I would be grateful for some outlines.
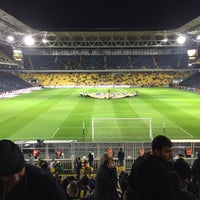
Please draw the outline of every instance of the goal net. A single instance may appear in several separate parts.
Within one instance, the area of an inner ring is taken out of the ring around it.
[[[152,130],[152,122],[151,118],[92,118],[92,140],[93,142],[102,141],[141,141],[153,139]]]

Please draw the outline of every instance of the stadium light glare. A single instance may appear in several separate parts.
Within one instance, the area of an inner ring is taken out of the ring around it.
[[[14,42],[14,37],[10,35],[8,37],[7,35],[7,40],[10,42]]]
[[[199,34],[196,38],[199,42],[200,40],[200,36]]]
[[[177,42],[180,44],[184,44],[186,40],[186,38],[185,37],[181,35],[181,37],[180,35],[177,39]]]
[[[42,41],[45,45],[48,41],[48,40],[44,38],[43,40],[42,38]]]
[[[24,38],[24,42],[27,46],[31,46],[34,45],[35,42],[32,36],[29,35]]]
[[[166,43],[168,40],[168,38],[164,38],[162,41]]]

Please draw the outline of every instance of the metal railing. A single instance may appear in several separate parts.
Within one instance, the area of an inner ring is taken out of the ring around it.
[[[130,172],[132,165],[134,161],[138,156],[138,151],[142,148],[147,152],[151,150],[151,142],[120,142],[122,143],[116,142],[112,143],[112,142],[97,143],[93,142],[85,143],[87,142],[79,142],[57,141],[43,141],[39,143],[36,141],[25,141],[21,142],[16,142],[20,147],[27,161],[35,148],[39,149],[39,154],[38,158],[44,159],[50,162],[53,158],[61,163],[66,172],[72,172],[72,173],[76,171],[76,158],[80,157],[81,158],[85,158],[87,161],[89,152],[92,152],[94,155],[94,162],[93,166],[94,170],[98,170],[101,155],[106,152],[108,148],[112,148],[114,151],[114,160],[118,166],[118,160],[117,155],[120,147],[122,148],[125,154],[124,166],[126,171]],[[174,159],[177,159],[179,154],[185,155],[185,148],[191,148],[192,153],[191,157],[184,158],[191,166],[196,158],[198,152],[200,152],[200,141],[185,141],[173,141],[173,149]],[[55,153],[58,148],[62,149],[62,156],[60,159],[56,159],[56,153]]]

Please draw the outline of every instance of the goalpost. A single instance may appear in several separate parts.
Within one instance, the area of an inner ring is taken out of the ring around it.
[[[129,141],[138,140],[149,139],[150,137],[151,141],[153,139],[152,128],[152,119],[150,118],[92,118],[92,140],[93,142],[102,141]]]

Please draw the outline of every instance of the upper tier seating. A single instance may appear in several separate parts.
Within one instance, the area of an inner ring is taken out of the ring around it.
[[[170,55],[75,55],[77,56],[69,55],[50,56],[42,55],[24,55],[23,60],[24,58],[24,69],[47,70],[100,70],[123,69],[180,69],[187,68],[188,64],[187,55],[178,55],[172,54]]]

